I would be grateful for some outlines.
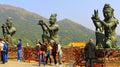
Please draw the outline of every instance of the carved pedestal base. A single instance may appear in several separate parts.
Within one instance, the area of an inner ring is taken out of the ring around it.
[[[96,63],[102,63],[104,67],[119,67],[120,66],[119,62],[120,64],[120,49],[97,49],[96,54],[95,64]]]

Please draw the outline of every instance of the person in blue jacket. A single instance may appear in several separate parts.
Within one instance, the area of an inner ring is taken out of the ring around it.
[[[6,39],[3,39],[2,44],[3,42],[3,46],[2,55],[2,62],[3,64],[8,61],[8,53],[7,55],[8,51],[8,43]]]
[[[4,39],[4,43],[5,41],[3,50],[7,51],[5,53],[5,62],[9,61],[8,60],[8,40]]]
[[[18,40],[17,49],[18,47],[17,54],[17,59],[19,63],[22,59],[22,41],[23,40],[19,39]]]

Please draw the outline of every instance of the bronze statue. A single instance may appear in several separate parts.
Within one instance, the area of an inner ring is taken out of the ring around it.
[[[58,20],[56,18],[57,14],[51,14],[50,18],[49,19],[49,24],[51,25],[44,24],[46,23],[42,21],[44,20],[40,20],[39,22],[39,26],[40,24],[43,30],[43,32],[42,36],[43,42],[46,41],[50,43],[56,42],[57,44],[59,41],[59,35],[58,34],[59,26],[60,25],[56,24],[56,20]]]
[[[15,44],[15,37],[14,37],[16,30],[16,28],[12,26],[12,22],[13,22],[11,17],[8,17],[7,21],[6,19],[6,24],[3,24],[2,27],[3,35],[6,40],[8,40],[8,42],[10,46],[14,46]]]
[[[101,20],[98,15],[98,10],[94,10],[94,15],[91,17],[96,28],[96,45],[102,44],[101,45],[105,48],[114,48],[118,46],[116,44],[117,40],[117,36],[115,31],[118,24],[119,24],[118,19],[117,20],[114,16],[114,9],[109,5],[111,4],[105,4],[103,10],[104,20]]]

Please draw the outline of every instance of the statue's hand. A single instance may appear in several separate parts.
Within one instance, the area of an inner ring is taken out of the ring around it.
[[[94,22],[100,22],[101,21],[98,14],[98,10],[94,10],[94,13],[91,18],[93,21]]]
[[[100,22],[102,20],[98,17],[96,17],[96,21]]]
[[[39,20],[38,26],[39,25],[43,25],[44,24],[43,20]]]
[[[12,45],[15,47],[17,47],[17,45]]]
[[[90,18],[94,21],[92,22],[100,22],[100,18],[93,16]]]
[[[98,22],[98,21],[93,15],[91,18],[93,22]]]

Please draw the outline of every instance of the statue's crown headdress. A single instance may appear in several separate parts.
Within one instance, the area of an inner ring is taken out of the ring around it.
[[[114,10],[115,9],[111,8],[110,4],[105,4],[103,10],[103,12],[109,11],[114,12]]]

